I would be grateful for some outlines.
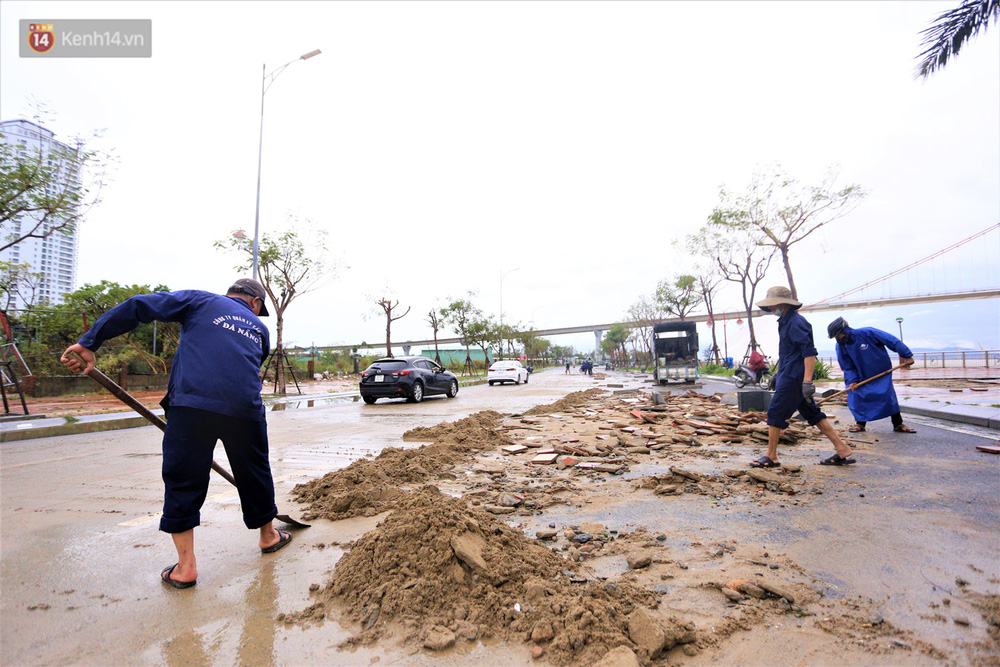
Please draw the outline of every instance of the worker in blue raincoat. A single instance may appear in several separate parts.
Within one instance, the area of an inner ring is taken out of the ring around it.
[[[868,327],[853,330],[843,318],[839,317],[828,325],[828,336],[837,340],[836,350],[839,364],[844,374],[844,382],[848,389],[848,406],[857,423],[848,430],[852,432],[864,432],[867,422],[890,417],[895,432],[916,433],[914,429],[904,425],[896,395],[893,387],[891,373],[861,386],[857,384],[891,369],[893,365],[886,348],[890,349],[899,355],[901,364],[909,366],[914,363],[912,351],[901,340],[881,330]]]

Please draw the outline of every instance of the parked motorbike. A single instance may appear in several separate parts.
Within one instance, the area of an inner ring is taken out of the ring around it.
[[[742,388],[748,385],[755,385],[761,389],[769,389],[772,377],[769,368],[764,368],[759,371],[755,371],[746,364],[740,364],[734,374],[734,383],[737,388]]]

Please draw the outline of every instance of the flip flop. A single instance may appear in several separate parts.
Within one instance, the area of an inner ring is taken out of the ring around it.
[[[820,465],[830,465],[839,466],[853,464],[857,462],[855,459],[842,457],[836,454],[820,461]]]
[[[758,459],[749,463],[750,467],[763,468],[773,468],[780,467],[780,462],[776,462],[767,457],[768,456],[763,456]]]
[[[165,583],[177,589],[184,589],[196,586],[197,580],[193,580],[188,582],[184,582],[172,579],[170,575],[179,563],[175,563],[175,564],[164,569],[161,573],[161,580]]]
[[[287,545],[292,539],[292,534],[285,531],[278,530],[280,537],[279,541],[273,545],[261,549],[261,553],[272,553],[277,551]]]
[[[899,424],[901,425],[894,427],[894,431],[898,432],[907,433],[916,433],[917,431],[903,424]]]
[[[859,426],[858,424],[854,424],[847,430],[852,433],[865,432],[865,426]]]

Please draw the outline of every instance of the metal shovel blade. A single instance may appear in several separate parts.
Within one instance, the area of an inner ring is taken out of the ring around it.
[[[165,431],[166,423],[162,418],[155,414],[129,393],[98,369],[94,368],[87,373],[88,376],[161,430]],[[212,469],[235,487],[236,483],[231,473],[213,460]],[[293,518],[286,514],[279,514],[274,518],[296,527],[310,527],[310,524],[304,523]],[[86,363],[76,352],[70,352],[70,356],[79,363],[82,367],[86,367]]]

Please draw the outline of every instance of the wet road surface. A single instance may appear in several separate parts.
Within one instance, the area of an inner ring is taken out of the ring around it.
[[[374,518],[317,523],[295,533],[295,541],[277,554],[262,555],[256,545],[257,535],[243,526],[235,489],[214,475],[196,538],[200,583],[190,590],[175,590],[159,583],[159,571],[176,561],[172,542],[156,529],[162,494],[158,429],[148,428],[7,443],[0,446],[0,580],[2,587],[0,664],[371,664],[463,664],[530,663],[526,646],[474,646],[461,653],[438,657],[386,648],[336,652],[336,645],[350,635],[334,621],[303,628],[274,622],[277,614],[300,611],[310,605],[309,584],[324,584],[342,552],[338,546],[359,537],[375,525]],[[627,527],[688,526],[693,537],[759,542],[787,554],[830,585],[828,595],[885,600],[885,618],[924,637],[959,642],[967,628],[925,619],[927,607],[960,576],[979,592],[997,592],[999,543],[998,457],[976,452],[975,445],[996,442],[940,422],[920,425],[918,435],[893,434],[887,421],[872,424],[858,453],[859,465],[816,471],[827,478],[822,502],[801,505],[793,498],[764,507],[747,501],[715,502],[705,497],[677,498],[670,503],[630,502],[604,512],[561,506],[519,523],[530,534],[538,524],[596,522]],[[556,369],[533,375],[529,385],[463,388],[456,399],[432,398],[420,404],[381,401],[373,406],[352,402],[268,413],[279,512],[296,515],[300,509],[287,498],[293,486],[389,446],[420,446],[399,441],[404,430],[461,418],[487,408],[512,414],[606,382]],[[811,465],[828,452],[801,446],[782,449],[783,461]],[[732,391],[732,385],[705,383],[703,392]],[[631,475],[650,474],[654,467],[632,466]],[[216,460],[229,467],[221,446]],[[619,476],[606,483],[628,486]],[[748,461],[759,453],[746,447]]]

